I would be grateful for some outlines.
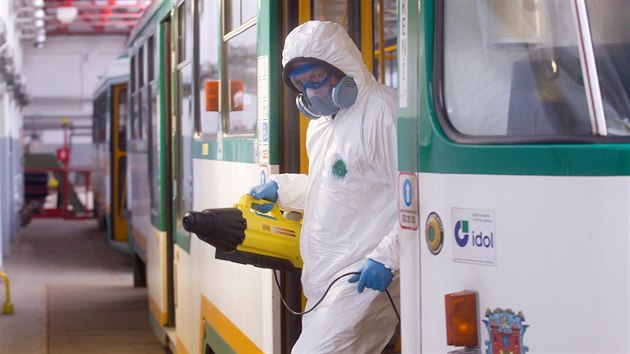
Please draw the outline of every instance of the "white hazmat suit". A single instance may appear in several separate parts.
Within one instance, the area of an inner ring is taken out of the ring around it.
[[[310,121],[307,131],[306,146],[309,159],[309,175],[283,174],[270,176],[278,185],[278,204],[281,208],[304,211],[300,249],[303,260],[302,283],[307,302],[306,309],[310,309],[322,296],[331,282],[341,274],[358,271],[369,257],[397,273],[398,267],[398,237],[400,230],[397,218],[397,182],[396,95],[394,90],[378,83],[363,63],[361,54],[343,28],[332,22],[311,21],[297,27],[287,36],[283,53],[283,67],[294,58],[314,58],[327,62],[355,80],[359,91],[352,107],[340,109],[334,117],[327,116]],[[394,334],[398,319],[386,294],[368,289],[361,293],[357,293],[357,285],[348,283],[346,278],[334,285],[322,303],[312,312],[304,316],[302,333],[293,349],[293,353],[380,353]],[[399,279],[396,275],[388,289],[396,302],[399,297]]]

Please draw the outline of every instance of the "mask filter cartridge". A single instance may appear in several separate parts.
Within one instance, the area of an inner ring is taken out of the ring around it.
[[[298,95],[296,99],[296,104],[300,112],[310,119],[317,119],[323,116],[331,116],[337,113],[340,108],[349,108],[356,100],[358,89],[356,83],[352,77],[345,76],[333,87],[329,95],[323,98],[315,95],[310,97],[305,93]]]

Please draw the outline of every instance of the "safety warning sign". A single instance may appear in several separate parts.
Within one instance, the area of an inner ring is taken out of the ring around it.
[[[417,177],[415,173],[404,172],[400,172],[398,180],[399,184],[398,192],[399,218],[400,227],[404,229],[417,230],[419,225],[419,217],[418,188]]]

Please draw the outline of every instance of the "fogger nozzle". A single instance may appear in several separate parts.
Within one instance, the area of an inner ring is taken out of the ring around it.
[[[206,213],[205,215],[200,212],[191,211],[186,213],[182,220],[183,227],[186,231],[194,233],[202,232],[205,233],[213,233],[216,228],[215,218],[213,213]]]
[[[246,221],[243,217],[241,211],[236,208],[222,208],[220,209],[209,209],[199,212],[191,211],[186,213],[182,219],[182,225],[185,230],[196,234],[201,240],[210,244],[222,251],[227,252],[235,251],[237,246],[242,243],[245,237]]]

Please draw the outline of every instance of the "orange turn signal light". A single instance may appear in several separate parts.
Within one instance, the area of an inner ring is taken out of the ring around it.
[[[210,112],[218,112],[220,105],[220,88],[219,81],[213,80],[205,81],[205,111]],[[244,111],[244,81],[238,80],[230,80],[230,111]]]
[[[205,81],[205,111],[210,112],[219,112],[219,81]]]
[[[445,301],[446,319],[447,341],[447,345],[473,347],[478,345],[477,307],[477,296],[475,292],[469,291],[462,291],[457,293],[445,294]]]

